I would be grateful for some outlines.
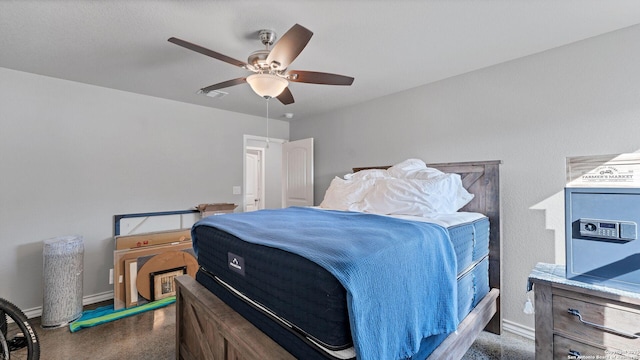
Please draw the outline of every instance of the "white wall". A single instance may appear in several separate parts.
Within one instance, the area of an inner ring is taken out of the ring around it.
[[[314,136],[315,144],[316,203],[320,202],[333,176],[345,174],[354,166],[389,165],[411,157],[421,158],[428,162],[444,162],[482,160],[502,160],[501,175],[503,234],[503,312],[506,325],[524,326],[524,331],[534,327],[533,317],[522,314],[526,282],[530,271],[537,262],[564,263],[563,200],[561,193],[565,184],[565,158],[571,156],[637,152],[640,143],[640,26],[635,26],[567,46],[434,83],[339,111],[291,123],[291,140]]]
[[[204,202],[232,202],[242,205],[242,195],[232,195],[232,186],[243,184],[243,134],[265,136],[265,119],[31,74],[0,68],[0,297],[11,299],[19,306],[26,309],[42,306],[42,241],[56,236],[76,234],[84,235],[84,295],[88,296],[113,290],[108,283],[108,270],[113,267],[113,214],[187,209]],[[270,136],[285,139],[289,138],[289,123],[270,119]]]

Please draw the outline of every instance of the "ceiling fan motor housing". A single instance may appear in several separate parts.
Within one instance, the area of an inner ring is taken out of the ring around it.
[[[259,38],[263,45],[268,46],[266,47],[273,45],[276,39],[276,35],[275,31],[266,29],[263,29],[259,31]]]
[[[263,29],[259,31],[259,38],[263,45],[265,45],[266,49],[259,50],[255,51],[249,55],[247,62],[252,65],[257,69],[262,70],[269,70],[270,66],[267,64],[266,60],[270,52],[269,47],[274,44],[276,38],[276,34],[273,30]]]

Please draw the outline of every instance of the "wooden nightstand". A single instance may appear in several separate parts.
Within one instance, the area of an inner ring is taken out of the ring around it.
[[[529,277],[529,291],[534,286],[535,294],[535,343],[537,360],[563,359],[640,359],[640,293],[631,292],[569,280],[566,279],[564,265],[538,263]]]

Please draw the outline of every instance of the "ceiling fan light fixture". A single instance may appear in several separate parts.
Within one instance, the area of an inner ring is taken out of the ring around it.
[[[262,97],[267,98],[274,98],[280,95],[288,85],[288,81],[285,79],[276,75],[268,74],[252,74],[247,77],[246,81],[251,87],[255,93]]]

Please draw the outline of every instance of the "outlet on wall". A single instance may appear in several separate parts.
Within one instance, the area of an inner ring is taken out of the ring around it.
[[[233,187],[232,191],[233,195],[240,195],[241,193],[241,186],[233,186]]]

